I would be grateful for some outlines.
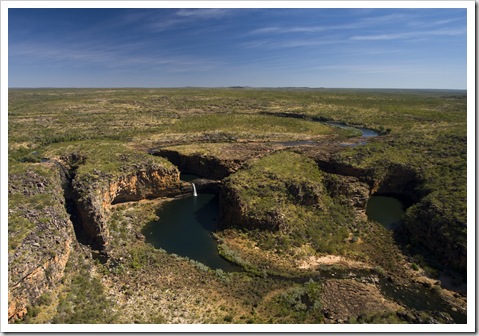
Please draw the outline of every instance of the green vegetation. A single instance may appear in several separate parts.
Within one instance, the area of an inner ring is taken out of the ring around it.
[[[175,169],[168,160],[147,154],[150,149],[170,147],[185,155],[208,156],[233,162],[232,167],[243,167],[223,182],[236,196],[243,214],[242,225],[216,232],[222,256],[243,265],[246,272],[232,273],[211,270],[201,263],[167,253],[145,243],[141,228],[155,218],[159,201],[146,201],[113,205],[105,220],[110,235],[108,245],[109,260],[104,264],[94,260],[90,248],[73,240],[69,262],[61,280],[54,282],[49,267],[45,290],[29,302],[25,323],[323,323],[325,319],[321,282],[293,280],[320,271],[369,266],[372,274],[410,285],[414,276],[435,275],[446,265],[466,271],[467,233],[467,167],[466,96],[463,92],[398,90],[190,89],[14,89],[9,91],[8,131],[9,141],[8,247],[10,279],[19,280],[22,274],[57,256],[64,240],[75,235],[58,225],[69,222],[65,207],[65,182],[55,160],[64,161],[75,171],[75,180],[87,189],[105,185],[113,178],[150,166]],[[329,161],[332,171],[340,165],[346,169],[341,173],[356,172],[370,187],[384,183],[393,169],[406,168],[414,178],[408,186],[414,204],[406,210],[403,230],[395,234],[361,216],[350,204],[349,194],[332,193],[330,185],[342,186],[344,176],[321,171],[315,161]],[[393,323],[429,321],[428,312],[415,313],[407,311],[370,313],[348,319],[346,323]],[[328,126],[315,120],[328,120],[375,129],[383,135],[358,146],[342,147],[337,145],[357,136],[356,132]],[[316,140],[315,146],[284,150],[263,143],[290,140]],[[328,253],[357,264],[314,265],[316,259]],[[308,269],[299,269],[300,262],[312,262]]]
[[[305,121],[290,121],[275,117],[254,115],[243,115],[265,111],[276,111],[278,102],[284,101],[284,93],[277,91],[245,91],[205,89],[165,89],[139,90],[131,89],[101,90],[87,89],[25,90],[9,90],[9,128],[10,150],[23,147],[33,151],[46,144],[90,140],[118,140],[124,142],[139,142],[146,137],[159,135],[170,136],[176,133],[227,132],[233,137],[250,136],[266,137],[270,133],[278,135],[282,133],[301,133],[309,136],[335,133],[348,135],[348,132]],[[299,99],[293,95],[295,103]]]
[[[321,293],[321,285],[313,280],[310,280],[302,285],[296,285],[290,288],[286,291],[277,296],[272,300],[270,309],[276,313],[272,316],[282,316],[273,323],[322,323],[324,320],[322,309],[322,305],[320,297]]]
[[[245,227],[253,229],[257,226],[261,229],[250,231],[262,248],[281,251],[288,253],[294,247],[298,248],[305,244],[309,244],[319,253],[342,253],[345,246],[345,241],[352,227],[353,217],[351,209],[334,202],[326,191],[323,182],[323,175],[314,161],[297,153],[283,151],[262,158],[253,162],[247,167],[230,176],[226,181],[227,188],[231,188],[237,195],[246,216],[245,221],[252,224],[244,223]]]
[[[60,214],[64,211],[64,207],[59,201],[62,196],[61,185],[59,185],[58,171],[52,169],[38,164],[27,163],[21,164],[13,162],[9,165],[10,172],[9,177],[9,192],[8,199],[9,215],[8,228],[9,246],[9,253],[14,251],[28,235],[37,230],[40,224],[44,225],[51,222],[53,214]]]
[[[311,136],[341,134],[344,136],[354,133],[344,130],[338,130],[320,123],[297,119],[290,119],[273,116],[248,114],[201,114],[186,117],[179,119],[172,125],[168,127],[168,131],[181,133],[222,132],[229,133],[231,138],[239,138],[256,139],[254,138],[272,139],[276,138],[283,139],[287,139],[293,137],[297,134],[301,134],[304,136]]]
[[[113,302],[107,298],[104,292],[104,287],[98,277],[92,274],[87,265],[81,259],[81,255],[75,262],[77,269],[73,270],[73,277],[65,279],[65,289],[59,296],[59,301],[57,307],[56,314],[51,321],[54,323],[111,323],[115,317],[112,313],[114,306]],[[67,267],[73,267],[72,262]]]
[[[465,97],[431,95],[433,96],[411,95],[410,105],[414,107],[414,111],[406,111],[406,107],[397,108],[398,112],[389,115],[383,114],[384,122],[389,122],[393,130],[393,134],[363,146],[348,149],[338,154],[336,159],[355,167],[374,169],[376,176],[384,175],[393,164],[403,165],[417,174],[418,185],[415,192],[419,199],[417,203],[407,209],[404,222],[412,241],[410,253],[414,254],[419,251],[428,255],[428,259],[437,266],[442,263],[437,258],[443,261],[450,258],[449,265],[465,271],[465,263],[467,232],[466,216],[467,198],[467,139],[466,124],[467,118]],[[389,111],[393,108],[386,103],[384,110]],[[403,115],[404,121],[399,121],[400,111]]]
[[[135,150],[118,141],[101,141],[85,140],[87,141],[69,142],[52,145],[45,147],[44,154],[50,157],[60,158],[68,163],[77,167],[77,173],[83,175],[89,174],[93,175],[101,173],[114,176],[120,174],[128,173],[128,170],[132,170],[137,166],[144,164],[149,165],[159,165],[167,169],[171,169],[175,167],[164,158],[152,156],[146,153]]]

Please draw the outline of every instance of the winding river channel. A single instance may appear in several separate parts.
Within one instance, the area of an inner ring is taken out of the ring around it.
[[[239,266],[231,264],[220,256],[217,251],[217,243],[212,233],[216,230],[219,213],[219,202],[217,194],[200,194],[164,203],[158,212],[159,220],[150,223],[144,227],[143,232],[147,241],[156,247],[175,254],[197,261],[213,269],[220,269],[227,272],[242,271]],[[456,323],[466,323],[466,316],[452,308],[440,298],[438,294],[418,284],[407,286],[398,286],[384,277],[369,270],[363,270],[352,272],[348,270],[330,271],[322,269],[312,278],[316,280],[353,278],[366,279],[378,278],[377,283],[383,295],[403,305],[418,311],[438,311],[448,313]],[[396,199],[391,197],[374,196],[369,199],[366,212],[369,219],[377,222],[389,229],[394,229],[404,212],[402,204]],[[374,130],[359,128],[363,137],[373,137],[379,135]],[[301,283],[309,280],[301,277],[295,278],[287,278],[277,277],[281,281],[291,281]],[[311,141],[293,141],[284,144],[293,146],[313,144]],[[193,181],[198,176],[182,174],[181,179],[185,181]],[[340,127],[351,127],[335,123],[328,123],[333,126]]]
[[[143,230],[146,240],[154,246],[165,250],[170,253],[172,253],[198,261],[213,269],[221,269],[225,271],[234,271],[239,269],[218,255],[217,244],[212,234],[216,229],[217,220],[219,213],[218,196],[213,194],[198,194],[200,195],[174,200],[163,205],[159,213],[160,220],[154,222],[150,222]]]
[[[217,251],[217,243],[212,234],[216,229],[219,207],[218,196],[213,194],[198,194],[197,198],[192,196],[181,199],[174,200],[163,205],[159,212],[160,219],[145,226],[143,232],[147,241],[156,247],[165,249],[168,253],[172,253],[198,261],[213,269],[220,269],[227,272],[242,271],[240,267],[232,264],[221,257]],[[303,283],[309,280],[322,281],[326,279],[358,279],[362,281],[369,281],[374,278],[378,279],[377,283],[383,295],[403,305],[418,311],[438,311],[448,313],[456,323],[466,323],[466,315],[454,310],[446,303],[440,297],[437,293],[418,284],[406,286],[399,286],[370,270],[357,270],[353,272],[349,270],[337,270],[319,269],[315,276],[301,277],[291,277],[271,276],[280,281]]]

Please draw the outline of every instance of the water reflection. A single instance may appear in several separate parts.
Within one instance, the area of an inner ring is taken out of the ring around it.
[[[401,219],[404,213],[403,206],[400,201],[395,198],[391,197],[381,196],[372,196],[368,201],[366,209],[366,213],[369,220],[375,221],[381,224],[388,229],[393,230]]]
[[[219,211],[218,196],[211,194],[200,194],[196,197],[190,197],[171,201],[163,205],[158,212],[159,220],[147,224],[143,230],[147,242],[158,248],[162,248],[168,252],[189,258],[200,262],[214,269],[221,269],[225,271],[232,271],[237,270],[236,266],[223,259],[217,252],[217,245],[212,233],[216,228]]]

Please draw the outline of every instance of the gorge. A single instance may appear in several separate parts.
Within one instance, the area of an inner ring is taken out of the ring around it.
[[[466,292],[462,288],[466,274],[466,250],[459,233],[453,239],[449,234],[450,224],[462,229],[463,218],[459,212],[436,206],[441,191],[435,186],[431,168],[439,165],[435,161],[418,164],[399,154],[405,148],[393,122],[391,130],[360,136],[354,130],[324,125],[325,116],[311,117],[306,113],[273,111],[260,117],[240,114],[228,125],[219,126],[231,133],[201,129],[197,116],[190,117],[195,129],[189,133],[189,115],[166,121],[151,133],[134,136],[130,133],[124,140],[98,139],[63,141],[42,145],[40,155],[13,149],[9,177],[9,275],[9,322],[31,323],[77,323],[109,321],[119,323],[311,323],[466,323]],[[385,222],[374,214],[375,200],[389,201],[393,199],[396,214]],[[236,130],[243,117],[249,122],[266,123],[250,134]],[[434,209],[437,226],[427,226],[425,219]],[[110,305],[117,312],[104,316],[98,311],[109,311]],[[92,303],[91,310],[81,304],[85,299]],[[440,283],[445,274],[453,283]],[[205,118],[210,122],[217,118],[207,114]],[[265,137],[266,124],[271,130]],[[369,120],[376,130],[381,128]],[[218,117],[222,123],[229,118]]]

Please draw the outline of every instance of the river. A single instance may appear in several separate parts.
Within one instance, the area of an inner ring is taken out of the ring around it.
[[[236,271],[238,268],[224,259],[218,254],[216,241],[212,235],[216,228],[219,211],[218,202],[218,196],[213,194],[198,194],[200,195],[174,200],[163,204],[159,212],[160,220],[148,223],[143,230],[147,242],[158,248],[162,248],[168,252],[172,253],[198,261],[213,269],[221,269],[225,271]]]
[[[369,198],[366,209],[366,214],[369,220],[375,221],[381,224],[386,228],[392,230],[394,230],[404,213],[403,206],[401,202],[395,198],[391,197],[381,196],[373,196]]]

